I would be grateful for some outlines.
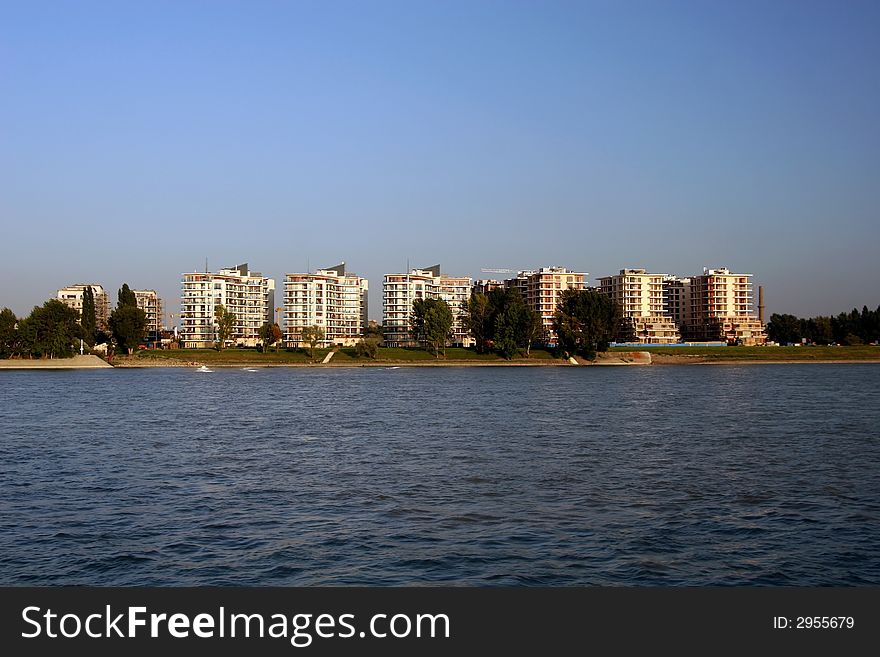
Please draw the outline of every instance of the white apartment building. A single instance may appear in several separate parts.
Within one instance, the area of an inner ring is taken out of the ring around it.
[[[615,339],[619,342],[636,342],[644,344],[667,344],[679,342],[680,338],[677,324],[667,312],[666,290],[664,281],[669,277],[665,274],[650,273],[643,269],[621,269],[619,274],[599,278],[599,292],[610,298],[620,306],[622,313],[621,324]]]
[[[678,279],[667,283],[667,289],[681,286],[681,294],[687,298],[682,303],[682,311],[684,338],[688,341],[724,341],[748,345],[759,345],[767,342],[763,324],[753,313],[752,274],[731,273],[727,268],[704,268],[703,274],[686,279]]]
[[[237,267],[222,269],[215,273],[203,272],[183,273],[182,279],[179,339],[183,348],[210,348],[217,343],[215,309],[222,304],[235,318],[230,343],[256,347],[260,343],[259,330],[264,323],[274,321],[274,301],[275,281],[257,272],[251,272],[246,263]]]
[[[556,336],[554,325],[556,308],[562,291],[569,289],[585,289],[587,272],[574,272],[562,267],[544,267],[536,271],[519,271],[517,277],[505,280],[506,287],[519,290],[527,306],[541,317],[544,335],[543,341],[547,344],[555,344]]]
[[[282,329],[286,346],[296,347],[302,345],[302,332],[304,328],[317,325],[326,332],[323,344],[349,346],[355,344],[365,332],[367,324],[368,302],[368,279],[346,272],[344,262],[337,266],[318,270],[314,273],[300,273],[286,274],[284,285],[284,316]]]
[[[470,297],[472,280],[470,277],[455,277],[441,274],[439,264],[432,267],[412,270],[408,273],[386,274],[383,283],[383,320],[385,345],[391,347],[416,346],[411,333],[412,325],[411,321],[413,302],[417,299],[442,299],[449,305],[453,316],[453,322],[451,344],[457,346],[469,346],[474,342],[465,326],[464,319],[467,313],[467,305]]]
[[[103,287],[98,284],[76,284],[57,290],[57,298],[66,305],[74,309],[82,316],[83,296],[84,290],[89,286],[92,290],[95,304],[96,326],[99,330],[105,331],[109,331],[108,321],[110,309],[109,306],[109,298]]]
[[[152,339],[159,339],[162,328],[163,310],[162,301],[155,290],[132,290],[135,296],[138,308],[144,311],[146,316],[147,324],[146,328],[148,336]]]
[[[452,311],[453,319],[451,345],[456,346],[470,347],[474,342],[466,325],[466,319],[468,312],[468,303],[471,295],[472,281],[471,277],[440,276],[438,285],[439,289],[439,298],[445,301]]]

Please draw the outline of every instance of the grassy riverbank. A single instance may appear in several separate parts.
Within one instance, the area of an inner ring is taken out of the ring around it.
[[[317,349],[313,360],[304,349],[281,349],[264,353],[254,349],[226,349],[221,352],[211,349],[195,349],[145,350],[131,356],[115,357],[113,365],[127,367],[174,366],[189,366],[208,365],[221,367],[250,366],[322,366],[421,365],[456,364],[460,365],[507,364],[531,365],[566,363],[547,350],[532,350],[530,358],[518,358],[508,361],[493,353],[479,354],[475,350],[459,348],[447,348],[445,357],[438,358],[423,349],[380,348],[377,360],[357,356],[354,348],[340,348],[327,365],[320,365],[330,349]]]
[[[880,361],[880,346],[865,345],[863,346],[792,346],[787,347],[775,346],[753,347],[670,347],[650,346],[640,347],[639,350],[651,352],[654,364],[672,364],[690,362],[710,363],[715,362],[861,362]],[[610,351],[630,351],[634,349],[619,347]]]
[[[556,358],[553,352],[544,349],[532,350],[530,358],[521,357],[508,361],[493,353],[479,354],[470,349],[450,348],[446,350],[446,356],[439,358],[422,349],[380,348],[377,360],[357,356],[353,347],[338,350],[327,365],[321,364],[330,349],[317,349],[313,360],[304,349],[282,349],[265,353],[252,349],[227,349],[221,352],[212,349],[146,350],[132,355],[113,358],[113,365],[125,367],[196,367],[202,365],[222,367],[299,366],[331,367],[386,366],[392,365],[413,366],[461,365],[567,365],[568,361]],[[637,350],[650,352],[654,364],[664,365],[687,364],[764,363],[789,362],[880,362],[880,347],[867,345],[850,347],[643,347]],[[613,348],[608,355],[634,351],[634,348]]]

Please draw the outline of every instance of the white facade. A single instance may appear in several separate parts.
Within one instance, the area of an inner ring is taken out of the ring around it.
[[[108,324],[109,312],[109,299],[107,294],[102,286],[98,284],[75,284],[58,290],[56,298],[77,311],[81,319],[82,311],[84,290],[89,286],[92,290],[95,304],[96,326],[99,330],[105,331],[109,330]]]
[[[471,293],[472,279],[468,277],[457,277],[441,275],[439,264],[429,268],[413,269],[408,273],[386,274],[383,283],[383,320],[385,345],[391,347],[416,346],[411,333],[413,304],[416,299],[442,299],[448,304],[453,316],[452,338],[450,341],[452,345],[470,346],[473,342],[464,324],[468,301]]]
[[[760,345],[766,342],[763,323],[753,314],[752,274],[734,273],[725,268],[704,268],[702,275],[693,276],[686,287],[688,297],[687,314],[684,321],[686,337],[691,340],[706,341],[726,340],[727,342],[748,345]]]
[[[676,323],[668,311],[665,281],[669,278],[666,274],[650,273],[643,269],[623,269],[616,275],[599,278],[599,292],[611,298],[622,310],[622,319],[616,340],[623,342],[637,342],[645,344],[666,344],[679,342],[680,336]]]
[[[181,307],[179,337],[182,348],[209,348],[215,346],[217,338],[215,313],[217,306],[222,305],[235,317],[230,343],[235,345],[256,346],[261,343],[259,331],[263,324],[274,320],[274,301],[275,281],[257,272],[249,272],[247,263],[234,268],[222,269],[215,273],[199,272],[184,273],[182,280]]]
[[[466,325],[466,317],[468,313],[468,306],[473,280],[469,277],[462,277],[440,276],[438,284],[439,298],[443,300],[449,305],[453,316],[452,337],[451,341],[453,345],[466,347],[471,346],[474,342]]]
[[[554,326],[556,309],[562,292],[567,289],[585,289],[587,272],[573,272],[564,267],[554,266],[544,267],[536,271],[519,271],[517,277],[505,280],[505,286],[519,291],[527,307],[540,316],[544,333],[543,341],[549,344],[554,344],[556,340],[556,334]]]
[[[368,300],[368,280],[346,271],[344,262],[337,266],[319,270],[315,273],[286,274],[284,285],[284,317],[282,329],[285,345],[297,347],[302,343],[302,332],[305,327],[318,326],[326,332],[323,344],[349,346],[355,344],[365,332],[367,324]]]

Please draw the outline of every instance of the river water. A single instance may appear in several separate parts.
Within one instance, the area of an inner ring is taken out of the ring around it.
[[[880,365],[789,365],[569,368],[399,368],[218,370],[209,374],[186,369],[67,371],[0,371],[0,584],[191,585],[880,585]]]

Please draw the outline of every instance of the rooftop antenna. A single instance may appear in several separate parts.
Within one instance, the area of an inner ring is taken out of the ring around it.
[[[209,270],[208,269],[208,259],[206,255],[205,262],[205,273],[207,274]]]
[[[311,273],[310,266],[310,258],[307,257],[307,273],[309,274]]]

